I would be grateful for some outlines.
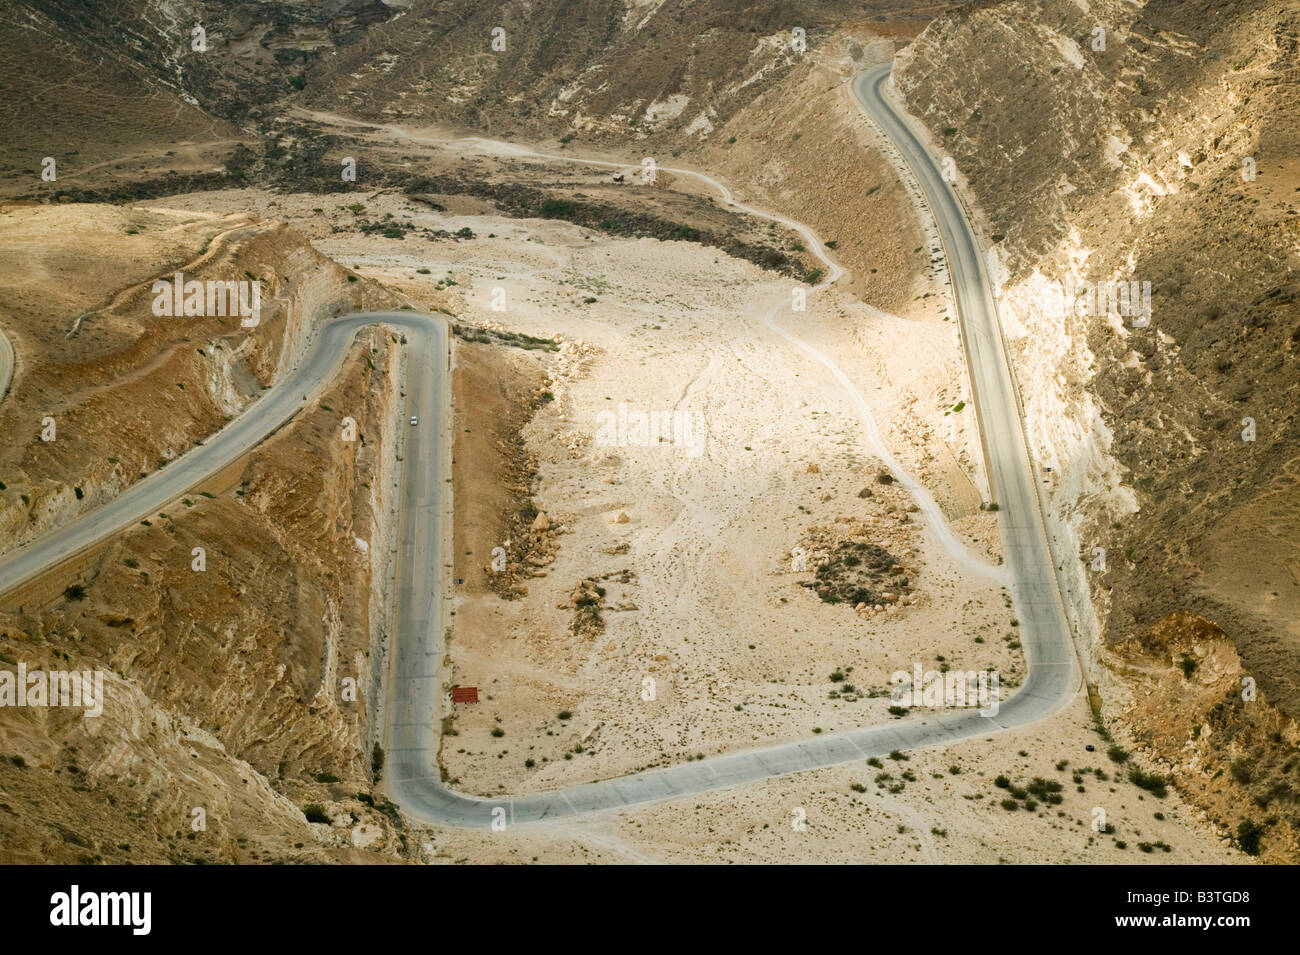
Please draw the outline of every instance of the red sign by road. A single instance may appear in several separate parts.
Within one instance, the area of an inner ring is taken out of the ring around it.
[[[452,687],[452,703],[478,703],[478,692],[477,687]]]

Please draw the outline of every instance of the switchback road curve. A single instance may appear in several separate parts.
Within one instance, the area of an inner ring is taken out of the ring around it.
[[[207,441],[125,490],[114,500],[45,535],[0,557],[0,594],[45,571],[104,538],[146,518],[260,443],[304,407],[303,395],[314,397],[335,377],[359,328],[378,322],[401,330],[408,335],[408,361],[416,367],[417,377],[433,377],[422,370],[424,355],[432,366],[436,355],[446,356],[447,326],[443,321],[409,312],[398,311],[344,316],[326,321],[316,332],[299,364],[282,380]]]
[[[1010,369],[1004,352],[992,290],[977,239],[956,198],[918,138],[884,95],[890,69],[886,65],[858,76],[853,91],[864,109],[896,146],[917,177],[936,218],[949,263],[994,495],[998,502],[1007,577],[1017,614],[1029,673],[1023,686],[991,716],[972,710],[939,710],[926,716],[750,750],[527,796],[469,797],[446,788],[435,775],[438,741],[431,714],[438,711],[436,663],[442,653],[436,628],[418,627],[418,620],[404,620],[394,690],[390,794],[410,815],[435,823],[470,826],[523,824],[623,809],[927,746],[939,745],[1033,723],[1053,714],[1072,698],[1079,684],[1073,647],[1052,564]],[[799,227],[818,253],[822,247],[806,227]],[[418,587],[418,581],[402,579],[402,592]]]
[[[1036,722],[1059,710],[1079,686],[1074,653],[1048,550],[1032,470],[988,278],[978,243],[957,201],[918,138],[885,96],[888,66],[858,76],[853,88],[862,106],[895,145],[917,177],[938,222],[952,278],[992,486],[999,504],[1006,577],[1015,602],[1028,669],[1026,682],[988,717],[973,709],[939,710],[914,718],[730,754],[538,794],[484,798],[453,792],[440,782],[438,765],[444,611],[442,604],[443,486],[448,475],[446,322],[406,311],[344,316],[323,323],[298,367],[242,414],[198,448],[125,491],[112,502],[0,559],[0,594],[150,514],[253,447],[292,417],[304,394],[314,395],[335,376],[358,329],[376,322],[402,330],[408,336],[405,416],[420,415],[424,427],[407,427],[400,485],[395,590],[395,629],[385,694],[384,736],[389,795],[410,817],[433,824],[468,826],[530,824],[628,808],[918,748],[946,744]],[[840,273],[807,227],[781,218],[798,229],[832,270],[827,283]]]

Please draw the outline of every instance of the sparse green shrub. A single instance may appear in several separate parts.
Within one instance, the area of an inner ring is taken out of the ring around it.
[[[1236,839],[1238,847],[1246,854],[1252,856],[1258,856],[1260,851],[1260,843],[1264,830],[1251,819],[1241,820],[1237,828]]]
[[[1241,757],[1233,761],[1230,767],[1230,772],[1234,780],[1240,784],[1249,784],[1253,777],[1254,761],[1246,757]]]
[[[1167,791],[1168,779],[1156,773],[1148,773],[1135,766],[1130,770],[1129,779],[1133,784],[1153,794],[1158,798],[1165,798]]]
[[[573,215],[577,209],[576,203],[570,200],[547,198],[542,201],[538,210],[540,216],[544,218],[565,218]]]

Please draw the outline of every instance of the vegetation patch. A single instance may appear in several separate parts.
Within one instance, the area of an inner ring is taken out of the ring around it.
[[[895,602],[901,595],[911,592],[911,581],[897,559],[886,549],[869,541],[847,540],[836,546],[814,572],[814,580],[801,584],[811,589],[826,603],[847,603],[854,606],[865,604],[872,606],[884,602]]]
[[[453,323],[453,333],[464,340],[477,343],[510,346],[529,350],[558,351],[560,345],[555,339],[538,337],[499,329],[493,329],[477,326]]]

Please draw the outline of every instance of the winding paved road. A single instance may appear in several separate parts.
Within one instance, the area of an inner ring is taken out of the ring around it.
[[[1013,595],[1029,671],[1025,683],[989,717],[971,709],[937,710],[920,717],[749,750],[539,794],[482,798],[456,793],[439,782],[437,765],[444,617],[441,591],[444,532],[442,486],[449,474],[445,443],[449,386],[445,370],[447,324],[409,311],[345,316],[323,324],[298,368],[206,443],[126,491],[113,502],[0,559],[0,593],[157,510],[271,434],[333,379],[358,328],[378,321],[407,333],[406,416],[420,414],[425,425],[406,429],[396,568],[396,629],[386,688],[385,737],[389,794],[407,815],[432,824],[475,826],[527,824],[653,803],[912,749],[945,744],[1035,722],[1054,713],[1071,699],[1079,684],[1074,654],[1048,551],[1034,477],[983,259],[960,205],[918,139],[885,96],[890,73],[885,66],[859,76],[853,87],[864,109],[896,145],[916,175],[934,211],[948,259],[1004,541],[1005,575]],[[677,169],[715,184],[729,203],[797,228],[831,270],[822,286],[841,274],[807,226],[734,203],[724,186],[702,174]],[[775,322],[775,308],[767,323],[801,347],[807,347]],[[586,161],[619,169],[633,165]]]
[[[436,628],[403,633],[402,644],[412,641],[406,667],[423,661],[427,668],[407,693],[401,675],[393,684],[400,696],[393,736],[391,795],[407,813],[430,822],[468,826],[531,823],[652,803],[917,748],[944,744],[1036,722],[1054,713],[1072,698],[1079,684],[1073,647],[1054,575],[1018,405],[1003,347],[995,304],[979,245],[960,205],[916,136],[883,93],[890,78],[888,66],[866,72],[855,80],[854,91],[864,109],[897,146],[919,180],[937,220],[948,259],[995,498],[999,501],[1006,575],[1017,612],[1029,672],[1025,684],[990,717],[973,710],[938,710],[926,716],[739,752],[550,792],[514,797],[475,798],[448,790],[435,776],[438,740],[430,714],[436,712],[437,673],[430,663],[441,658]],[[806,226],[792,222],[818,252],[822,245]],[[802,345],[796,338],[769,321],[778,332]],[[402,577],[403,593],[416,582]]]
[[[266,439],[302,408],[308,406],[335,377],[359,328],[379,322],[400,329],[408,335],[408,356],[446,353],[447,325],[442,321],[408,311],[345,315],[321,324],[298,365],[285,377],[207,441],[132,486],[110,502],[21,547],[0,555],[0,594],[41,573],[104,538],[151,515]]]

